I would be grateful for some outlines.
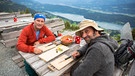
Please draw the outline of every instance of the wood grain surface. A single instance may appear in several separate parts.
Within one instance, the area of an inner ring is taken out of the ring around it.
[[[60,70],[65,66],[74,60],[72,59],[74,58],[70,58],[66,60],[64,59],[68,57],[67,55],[63,55],[61,56],[50,63],[52,65],[57,69]]]
[[[39,58],[40,58],[47,62],[51,60],[64,52],[70,49],[68,48],[70,47],[65,46],[60,44],[61,45],[59,45],[52,49],[45,52],[40,55],[39,54]],[[57,49],[59,48],[62,49],[58,51]]]
[[[44,52],[53,48],[57,46],[54,44],[50,45],[49,43],[41,46],[38,46],[38,48],[42,50]]]

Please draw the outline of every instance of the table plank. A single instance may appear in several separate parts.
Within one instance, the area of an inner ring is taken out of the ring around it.
[[[62,54],[56,57],[48,62],[46,62],[42,60],[38,57],[40,55],[36,55],[32,53],[26,53],[19,51],[19,52],[24,59],[28,62],[28,65],[29,63],[31,67],[36,71],[39,76],[58,76],[63,74],[66,70],[70,69],[71,66],[75,63],[76,63],[76,60],[65,66],[65,67],[58,71],[56,68],[54,72],[49,69],[48,66],[50,63],[50,62],[63,55],[64,54],[68,55],[68,57],[71,53],[72,52],[75,50],[76,50],[81,46],[78,44],[73,43],[72,45],[66,47],[69,47],[70,49]]]
[[[37,73],[42,76],[43,75],[50,71],[47,66],[49,64],[46,64],[36,70]]]
[[[37,69],[41,67],[46,64],[43,60],[39,60],[29,65],[33,66],[31,67],[36,70]]]
[[[20,51],[19,52],[23,58],[27,60],[29,58],[35,55],[36,54],[31,53],[27,53]]]
[[[70,69],[72,65],[73,65],[78,61],[76,60],[75,62],[75,59],[73,63],[72,61],[71,63],[67,65],[63,68],[60,70],[50,71],[42,76],[59,76],[63,74],[65,73],[63,72],[65,72],[69,69]]]
[[[27,60],[28,63],[31,64],[41,59],[36,55],[32,56],[34,57],[31,57],[28,59]]]

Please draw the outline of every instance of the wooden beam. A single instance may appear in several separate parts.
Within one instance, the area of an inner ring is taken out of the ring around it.
[[[21,22],[11,22],[7,24],[5,24],[2,26],[0,26],[0,28],[7,28],[19,25],[28,24],[31,22],[23,22],[19,21]]]
[[[50,29],[54,32],[60,31],[58,30],[62,30],[66,27],[63,25],[59,26],[58,26],[54,28],[52,28]]]
[[[24,58],[19,54],[17,56],[16,54],[13,58],[12,56],[12,59],[16,64],[23,61]]]
[[[18,38],[22,30],[18,30],[20,31],[15,31],[7,33],[2,33],[1,35],[3,40],[6,40],[14,38]]]
[[[4,40],[0,41],[6,46],[4,47],[11,47],[16,45],[18,40],[17,38],[13,38],[15,39]]]
[[[50,27],[55,27],[60,25],[64,25],[64,22],[62,21],[54,21],[56,22],[46,24],[47,27],[52,28]]]
[[[7,28],[2,28],[2,32],[5,33],[11,32],[14,31],[18,31],[22,29],[23,28],[29,24],[22,24],[20,25],[19,25]]]

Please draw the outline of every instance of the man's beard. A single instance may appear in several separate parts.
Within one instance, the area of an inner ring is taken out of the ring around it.
[[[86,43],[90,43],[91,38],[88,36],[86,36],[84,39]],[[85,38],[88,38],[87,41]]]

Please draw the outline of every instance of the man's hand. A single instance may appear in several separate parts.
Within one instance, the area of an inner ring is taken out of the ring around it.
[[[42,52],[43,51],[37,48],[34,48],[34,53],[37,54],[41,54]]]
[[[78,51],[74,51],[72,54],[73,58],[75,58],[81,55],[80,54]]]
[[[36,45],[40,44],[39,41],[37,41],[33,44]]]

